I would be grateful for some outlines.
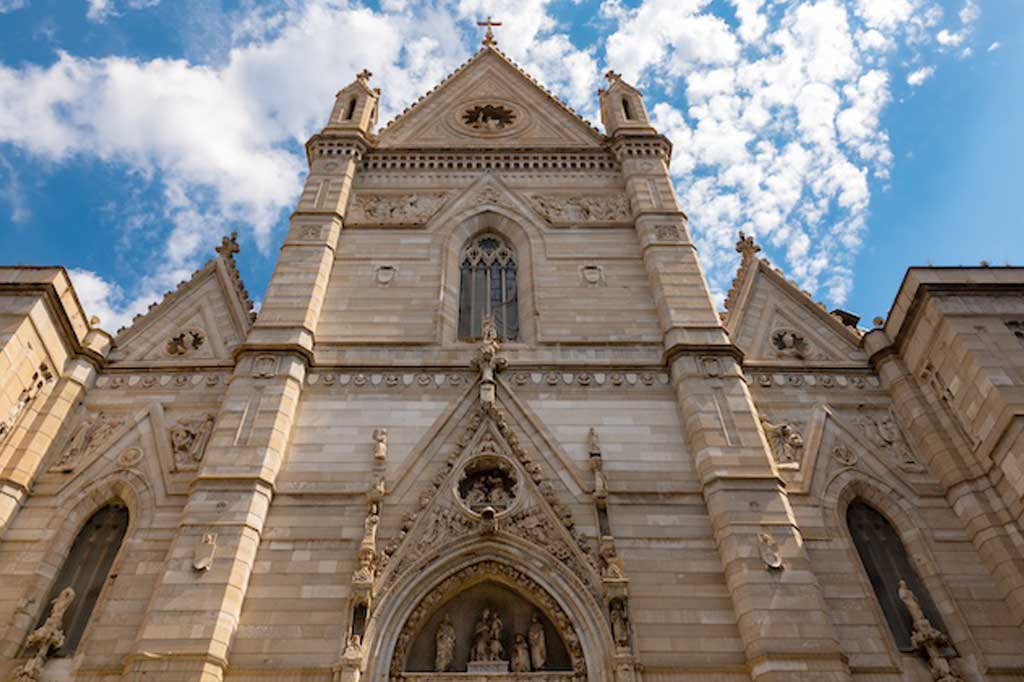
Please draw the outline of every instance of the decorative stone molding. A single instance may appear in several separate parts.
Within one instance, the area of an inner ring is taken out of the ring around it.
[[[117,465],[121,468],[130,468],[138,464],[143,459],[143,452],[141,448],[135,447],[130,447],[122,451],[117,458]]]
[[[411,151],[374,150],[366,155],[361,168],[361,174],[381,172],[391,173],[400,172],[416,173],[427,170],[437,173],[456,172],[476,175],[481,172],[492,171],[517,175],[528,173],[556,173],[567,176],[592,175],[597,172],[617,173],[620,167],[618,161],[605,150],[567,152],[519,152],[495,153],[491,151],[444,150],[440,151]]]
[[[518,388],[565,386],[576,386],[582,388],[637,388],[666,387],[671,384],[668,374],[656,369],[635,371],[631,370],[596,372],[581,370],[526,370],[519,368],[507,375],[512,384]],[[307,383],[311,386],[344,388],[402,390],[410,388],[423,389],[444,389],[464,386],[471,381],[470,376],[462,372],[411,373],[377,372],[359,373],[319,371],[309,373]]]
[[[602,266],[590,264],[586,264],[579,267],[581,282],[584,286],[595,287],[601,287],[606,286],[606,282],[604,270]]]
[[[777,328],[771,332],[770,337],[772,347],[774,348],[778,357],[783,358],[789,358],[804,359],[810,357],[811,347],[803,335],[798,332],[788,328]]]
[[[271,355],[261,355],[256,357],[252,361],[252,376],[255,378],[271,378],[277,374],[279,361],[278,357]]]
[[[13,431],[19,419],[29,406],[34,403],[44,387],[54,381],[54,374],[46,363],[42,363],[33,375],[27,387],[21,392],[17,401],[13,404],[4,420],[0,422],[0,444],[2,444]]]
[[[377,286],[384,287],[389,287],[396,278],[398,274],[398,268],[391,265],[379,265],[374,268],[374,281]]]
[[[630,219],[631,214],[628,196],[620,193],[613,194],[575,195],[563,195],[535,194],[529,195],[532,205],[545,219],[552,223],[572,224],[597,222],[601,223],[626,221]]]
[[[682,236],[678,226],[669,224],[655,226],[655,239],[659,242],[682,242]]]
[[[119,373],[100,377],[96,381],[96,388],[121,389],[126,388],[165,389],[183,389],[195,387],[211,387],[226,383],[225,377],[219,374],[203,373],[190,374],[186,373],[163,374],[149,373],[140,375],[124,374]]]
[[[863,390],[868,389],[879,389],[881,385],[877,377],[860,373],[820,373],[802,372],[770,373],[760,372],[753,370],[750,375],[750,381],[751,385],[766,389],[779,388],[790,388],[802,386],[836,390],[849,389]]]
[[[851,467],[856,465],[858,461],[858,456],[851,448],[844,444],[840,443],[833,447],[831,452],[833,459],[837,461],[841,466],[847,467]]]
[[[528,598],[553,624],[566,647],[572,666],[572,679],[581,682],[586,679],[586,666],[580,641],[569,618],[554,599],[535,581],[520,571],[508,565],[494,561],[484,561],[465,568],[448,577],[429,593],[415,608],[405,622],[399,635],[392,655],[390,672],[393,680],[412,675],[403,672],[411,644],[427,619],[442,605],[458,593],[476,584],[490,580],[507,585]]]
[[[353,195],[346,213],[346,222],[388,225],[397,224],[422,224],[431,218],[444,204],[448,196],[447,192],[388,194],[358,192]]]

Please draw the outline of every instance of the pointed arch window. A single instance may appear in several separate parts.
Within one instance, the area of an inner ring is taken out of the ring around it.
[[[104,585],[108,579],[112,565],[127,531],[129,516],[127,509],[119,502],[102,508],[89,519],[78,534],[45,603],[49,604],[66,587],[72,587],[76,595],[64,618],[65,642],[52,656],[69,657],[74,654]],[[49,612],[47,608],[41,615],[36,627],[41,626]]]
[[[889,627],[901,652],[913,652],[911,641],[913,620],[898,594],[899,580],[904,580],[919,601],[926,616],[937,629],[947,632],[938,611],[927,590],[917,573],[895,528],[881,513],[861,500],[854,500],[847,509],[847,523],[856,548]],[[948,654],[955,654],[952,648],[947,647]]]
[[[488,233],[474,238],[463,249],[460,260],[460,283],[459,340],[476,340],[482,336],[482,321],[488,316],[493,316],[500,340],[516,340],[519,333],[517,263],[515,251],[498,235]]]

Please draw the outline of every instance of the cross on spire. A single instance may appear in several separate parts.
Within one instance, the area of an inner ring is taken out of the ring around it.
[[[478,21],[477,25],[482,27],[486,26],[486,32],[482,42],[483,45],[488,47],[495,46],[497,43],[492,30],[493,27],[501,26],[502,22],[493,22],[492,18],[489,14],[486,21]]]

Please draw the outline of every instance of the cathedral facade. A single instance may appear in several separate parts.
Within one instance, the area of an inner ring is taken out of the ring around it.
[[[0,268],[0,674],[11,680],[141,681],[478,682],[923,682],[1024,681],[1024,270],[1011,268],[916,268],[909,270],[887,318],[864,333],[853,315],[819,307],[760,256],[752,238],[739,234],[741,265],[721,315],[711,300],[668,170],[671,144],[651,126],[641,93],[612,72],[599,96],[603,131],[591,127],[504,55],[489,37],[475,56],[389,124],[377,127],[378,91],[365,71],[339,93],[325,128],[305,145],[310,171],[258,316],[235,269],[236,240],[225,238],[208,264],[113,338],[89,322],[62,268]]]

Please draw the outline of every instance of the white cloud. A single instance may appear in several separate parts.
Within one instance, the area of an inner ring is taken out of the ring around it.
[[[17,10],[22,9],[28,6],[28,0],[0,0],[0,14],[8,13]]]
[[[952,33],[944,28],[936,36],[936,41],[941,45],[945,47],[955,47],[963,43],[965,37],[963,33]]]
[[[1001,47],[1001,43],[997,41],[990,44],[986,51],[990,53],[999,50]]]
[[[114,10],[113,3],[109,0],[87,0],[87,11],[86,16],[88,20],[95,22],[103,22]]]
[[[916,87],[921,85],[931,77],[934,73],[935,69],[929,66],[930,67],[923,67],[912,72],[907,76],[906,81],[909,85]]]

